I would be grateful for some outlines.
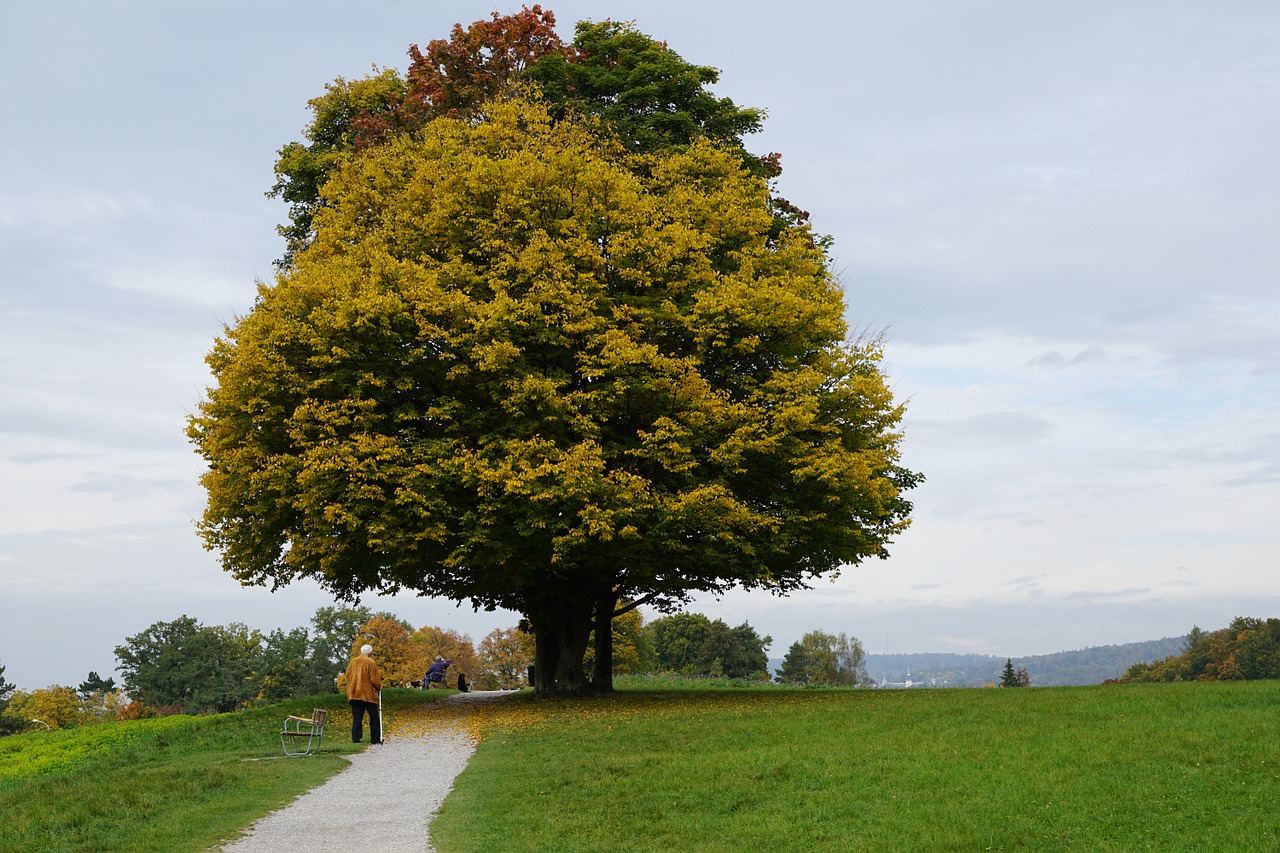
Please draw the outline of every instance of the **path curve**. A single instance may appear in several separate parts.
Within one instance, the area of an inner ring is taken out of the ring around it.
[[[221,848],[224,853],[311,853],[332,848],[343,838],[359,838],[361,848],[396,853],[430,853],[433,849],[428,840],[427,826],[476,748],[465,727],[465,717],[450,713],[446,722],[428,736],[400,737],[393,730],[384,734],[384,743],[347,757],[351,764],[322,784],[251,826],[246,836]],[[434,703],[437,707],[477,705],[508,695],[506,691],[479,691],[456,694]]]

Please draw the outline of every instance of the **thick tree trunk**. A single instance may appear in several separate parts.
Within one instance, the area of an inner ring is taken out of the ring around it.
[[[535,695],[540,698],[571,696],[578,697],[592,695],[592,683],[587,679],[583,663],[592,622],[591,604],[572,600],[558,603],[539,612],[527,614],[535,635]]]
[[[612,677],[613,673],[613,632],[612,627],[613,615],[617,601],[617,596],[611,592],[601,596],[596,603],[594,625],[594,658],[592,684],[597,693],[614,693]]]
[[[534,679],[532,684],[536,696],[540,698],[548,695],[549,686],[553,683],[554,675],[559,665],[560,648],[558,642],[553,642],[549,633],[535,629],[535,640]]]

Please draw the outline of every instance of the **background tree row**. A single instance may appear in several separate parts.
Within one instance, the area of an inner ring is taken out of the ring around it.
[[[867,673],[863,646],[859,640],[844,633],[830,634],[819,630],[807,633],[789,648],[777,677],[778,683],[814,686],[869,686],[874,684]]]
[[[1186,638],[1183,652],[1151,663],[1138,663],[1129,668],[1120,681],[1129,682],[1214,681],[1271,679],[1280,679],[1280,619],[1270,618],[1236,617],[1227,628],[1207,633],[1194,626]]]

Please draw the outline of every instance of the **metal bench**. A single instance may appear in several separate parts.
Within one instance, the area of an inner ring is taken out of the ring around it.
[[[304,718],[291,715],[285,718],[284,728],[280,735],[283,751],[286,756],[298,756],[310,754],[314,748],[318,748],[322,739],[327,713],[325,709],[315,708],[311,718]],[[306,748],[300,748],[304,739]]]

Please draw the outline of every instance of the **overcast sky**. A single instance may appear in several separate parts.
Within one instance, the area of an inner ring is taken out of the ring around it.
[[[551,2],[567,40],[577,19],[629,19],[691,61],[721,68],[717,93],[769,111],[765,131],[747,141],[755,152],[783,152],[782,193],[812,213],[818,230],[832,234],[853,324],[888,332],[886,369],[909,410],[904,464],[929,478],[913,495],[916,519],[887,560],[861,565],[790,598],[738,593],[693,608],[773,635],[775,657],[808,630],[847,631],[873,652],[978,652],[1014,657],[1218,629],[1236,615],[1280,616],[1280,191],[1280,5],[1260,2],[665,2]],[[224,324],[251,308],[255,277],[270,278],[285,206],[266,197],[276,151],[308,123],[307,101],[336,76],[361,77],[373,64],[406,68],[408,45],[446,36],[451,25],[520,6],[473,2],[134,2],[9,4],[0,31],[0,260],[0,666],[26,690],[115,672],[114,647],[153,624],[188,614],[206,623],[295,628],[332,600],[311,584],[272,592],[241,588],[195,538],[201,464],[184,436],[184,421],[210,382],[203,358]],[[516,618],[405,595],[366,602],[414,622],[456,628],[477,639]]]

